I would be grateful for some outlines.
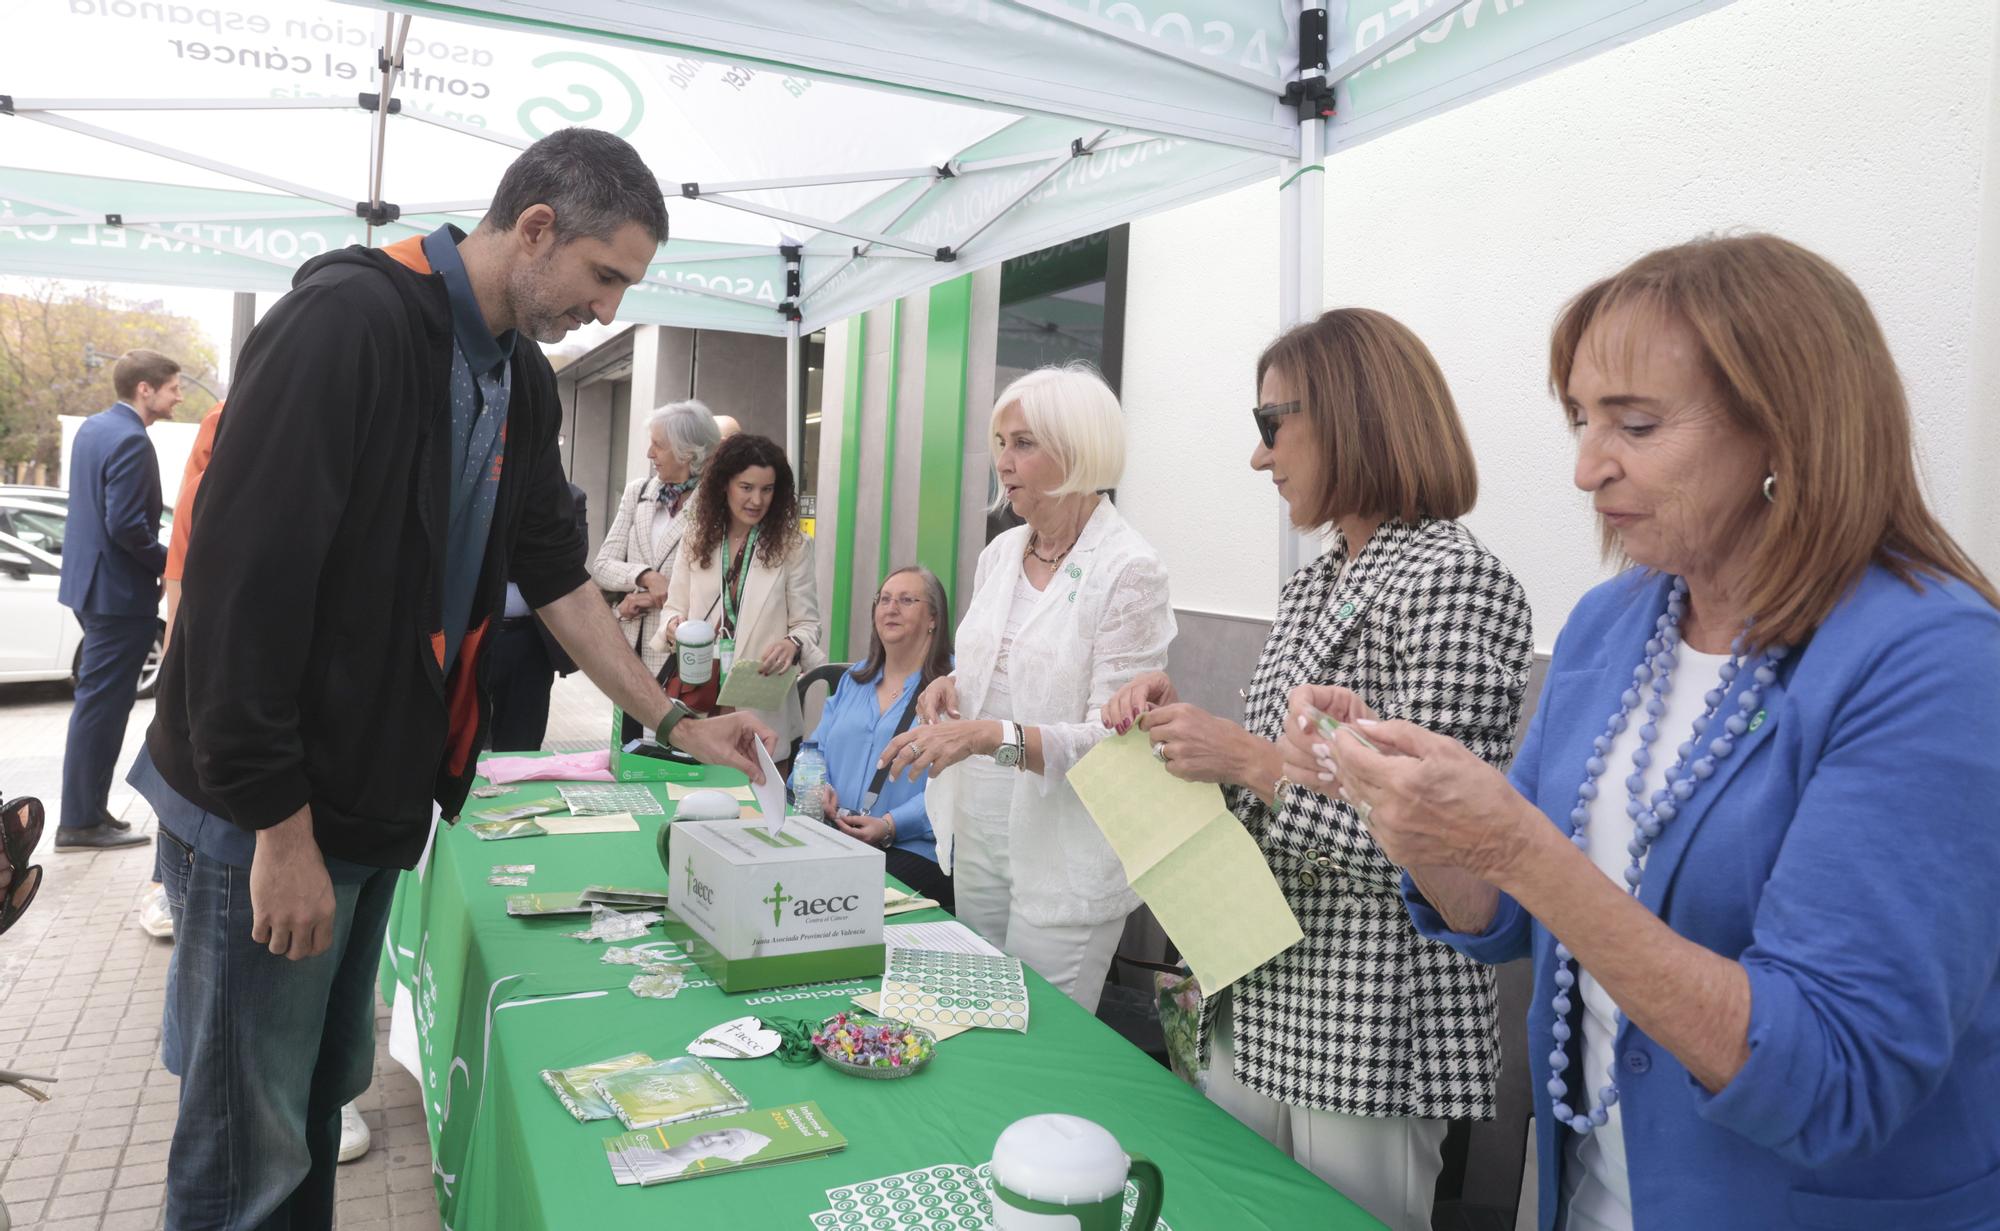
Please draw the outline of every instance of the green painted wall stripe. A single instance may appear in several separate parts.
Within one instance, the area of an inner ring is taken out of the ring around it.
[[[852,560],[854,551],[860,459],[860,429],[862,420],[866,353],[866,314],[861,312],[848,321],[847,365],[843,392],[841,448],[833,582],[828,627],[827,651],[832,661],[851,661],[848,644],[853,591]]]
[[[972,278],[968,275],[931,288],[925,359],[921,478],[917,527],[919,561],[939,576],[953,605],[954,621],[960,610],[955,596],[961,511]]]
[[[901,299],[891,304],[887,397],[884,447],[881,471],[882,494],[881,529],[876,586],[878,590],[891,568],[898,566],[892,560],[892,522],[896,456],[898,391],[900,381]]]

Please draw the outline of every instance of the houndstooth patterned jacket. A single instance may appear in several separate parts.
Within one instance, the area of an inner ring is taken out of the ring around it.
[[[1302,941],[1231,987],[1236,1077],[1247,1086],[1285,1104],[1376,1117],[1491,1118],[1499,1055],[1492,970],[1416,933],[1399,898],[1401,872],[1386,859],[1349,805],[1293,786],[1275,813],[1248,790],[1228,788],[1228,802],[1263,850],[1305,933]],[[1342,683],[1385,718],[1405,719],[1458,740],[1495,767],[1505,769],[1532,659],[1530,612],[1523,589],[1505,566],[1454,520],[1381,525],[1343,576],[1344,544],[1291,578],[1247,696],[1246,727],[1264,739],[1280,735],[1290,689],[1304,683]],[[1204,1001],[1199,1045],[1206,1063],[1219,996]]]

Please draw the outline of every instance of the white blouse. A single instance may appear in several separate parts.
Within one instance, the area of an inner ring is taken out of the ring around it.
[[[1564,1178],[1566,1231],[1632,1231],[1631,1191],[1620,1104],[1612,1105],[1607,1123],[1586,1136],[1566,1132]],[[1624,811],[1629,796],[1625,788],[1645,716],[1642,710],[1612,742],[1597,798],[1591,802],[1588,822],[1589,854],[1597,869],[1622,888],[1631,857],[1627,848],[1636,833],[1636,822]],[[1666,770],[1676,762],[1680,745],[1692,736],[1694,720],[1705,710],[1705,693],[1716,685],[1728,656],[1693,651],[1680,645],[1664,714],[1657,720],[1651,762],[1644,772],[1644,794],[1648,798],[1664,785]],[[1567,1076],[1572,1106],[1596,1107],[1614,1060],[1618,1007],[1587,969],[1581,969],[1578,984],[1583,1009],[1580,1072]]]
[[[1043,927],[1101,923],[1120,917],[1138,905],[1121,864],[1065,778],[1070,768],[1108,734],[1099,718],[1112,694],[1143,671],[1163,669],[1176,627],[1169,600],[1167,576],[1156,554],[1105,499],[1100,501],[1071,552],[1044,591],[1021,591],[1028,526],[1015,527],[996,538],[979,557],[974,592],[957,628],[955,672],[962,714],[985,715],[996,683],[1005,693],[1006,718],[1038,729],[1044,772],[1016,772],[1006,822],[1015,907],[1027,921]],[[940,865],[950,869],[955,828],[974,763],[969,761],[932,775],[925,799],[937,838]]]
[[[1023,570],[1018,577],[1005,628],[1000,639],[987,695],[978,717],[987,720],[1014,720],[1010,680],[1012,647],[1025,622],[1044,592],[1035,588]]]

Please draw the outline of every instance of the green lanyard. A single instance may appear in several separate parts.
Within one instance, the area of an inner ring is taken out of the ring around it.
[[[741,559],[743,576],[738,577],[733,587],[730,579],[731,557],[728,538],[726,532],[721,546],[722,584],[722,596],[725,623],[732,638],[736,629],[736,623],[742,592],[747,582],[747,571],[755,552],[759,528],[754,526],[747,536]]]

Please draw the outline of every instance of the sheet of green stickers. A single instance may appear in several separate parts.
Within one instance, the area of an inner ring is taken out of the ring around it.
[[[1018,958],[898,947],[890,949],[881,998],[881,1015],[920,1026],[952,1026],[1027,1031],[1030,1008],[1021,964]]]
[[[955,1164],[939,1165],[826,1190],[831,1209],[811,1215],[810,1226],[816,1231],[993,1231],[990,1165],[982,1164],[976,1168]],[[1129,1228],[1138,1202],[1137,1188],[1128,1182],[1124,1190],[1121,1225]],[[1158,1225],[1161,1231],[1173,1231],[1163,1218]]]
[[[558,786],[557,790],[573,816],[611,815],[621,813],[636,815],[664,814],[665,809],[656,796],[642,784],[565,784]]]

